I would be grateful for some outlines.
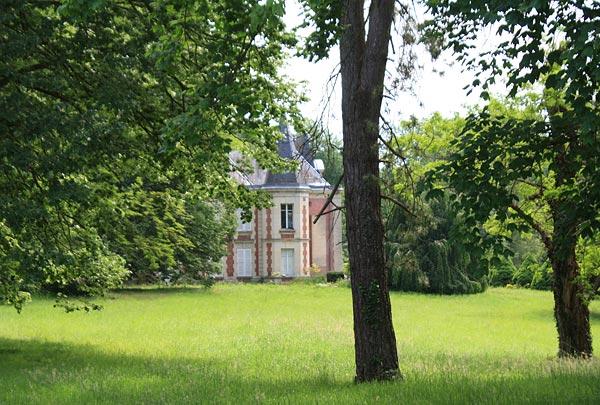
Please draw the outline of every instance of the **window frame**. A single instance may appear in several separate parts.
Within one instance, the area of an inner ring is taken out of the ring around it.
[[[291,248],[282,248],[280,252],[280,272],[282,276],[291,277],[296,277],[295,266],[295,249]]]
[[[242,247],[244,248],[236,248],[236,273],[237,277],[253,277],[253,267],[252,252],[252,248]],[[243,273],[241,271],[242,269],[245,270]],[[243,254],[240,252],[244,252]]]
[[[281,204],[281,211],[280,209],[281,217],[281,229],[288,230],[294,230],[293,215],[294,217],[293,207],[294,205],[290,203]]]

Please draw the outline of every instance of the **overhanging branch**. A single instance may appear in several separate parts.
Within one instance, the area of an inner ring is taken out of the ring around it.
[[[533,230],[537,231],[541,238],[544,245],[548,251],[551,251],[552,245],[552,241],[550,236],[546,230],[544,230],[542,226],[537,222],[529,215],[524,212],[521,207],[514,203],[510,204],[510,208],[514,210],[520,218],[526,222]]]
[[[327,214],[341,209],[340,207],[336,207],[335,209],[325,212],[326,208],[331,204],[335,205],[332,201],[343,179],[344,175],[342,174],[336,183],[327,199],[326,203],[323,206],[313,221],[313,224],[316,224],[320,217]]]
[[[383,199],[391,202],[406,212],[406,213],[415,218],[418,216],[412,212],[408,207],[398,200],[392,197],[385,195],[382,194],[381,197]]]

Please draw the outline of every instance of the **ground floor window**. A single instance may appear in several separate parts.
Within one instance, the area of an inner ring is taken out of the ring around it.
[[[286,249],[281,249],[281,274],[284,276],[295,276],[294,265],[294,249],[284,248]]]
[[[237,276],[248,277],[252,276],[252,249],[248,248],[239,248],[236,250]]]

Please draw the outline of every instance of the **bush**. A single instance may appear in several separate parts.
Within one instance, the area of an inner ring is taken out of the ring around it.
[[[326,274],[326,278],[327,282],[332,283],[336,283],[338,280],[346,278],[343,272],[329,272],[327,273]]]
[[[501,258],[498,264],[492,266],[491,275],[491,280],[490,285],[498,287],[498,286],[502,287],[513,282],[513,278],[517,270],[510,258]]]
[[[351,288],[351,280],[348,278],[339,278],[335,284],[337,286],[348,288]]]
[[[551,267],[548,261],[543,262],[541,265],[537,264],[533,269],[533,275],[531,284],[530,288],[538,290],[552,290],[553,276]]]
[[[291,282],[293,284],[310,285],[321,284],[325,282],[325,276],[321,275],[317,275],[319,276],[305,277],[298,277],[294,278]]]
[[[537,261],[532,255],[527,255],[521,264],[519,268],[514,274],[512,279],[512,283],[524,287],[530,287],[533,277],[535,268],[539,265]]]

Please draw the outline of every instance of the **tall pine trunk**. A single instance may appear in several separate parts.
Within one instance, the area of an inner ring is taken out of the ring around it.
[[[385,265],[383,241],[383,226],[381,217],[378,144],[380,112],[391,26],[394,10],[394,0],[377,0],[370,2],[368,38],[365,35],[364,1],[346,0],[343,8],[342,25],[346,28],[340,42],[341,62],[344,157],[344,172],[348,243],[353,302],[356,370],[356,381],[385,380],[399,376],[398,360]]]

